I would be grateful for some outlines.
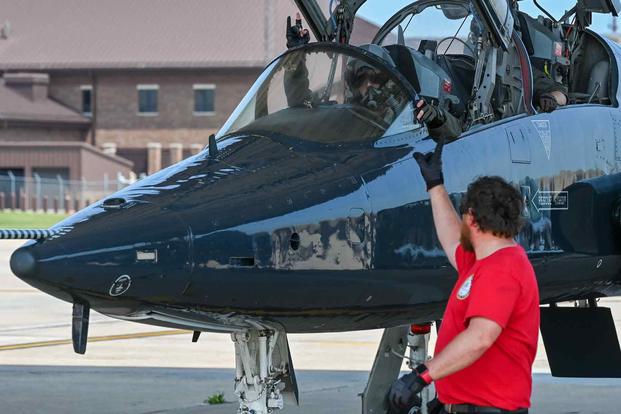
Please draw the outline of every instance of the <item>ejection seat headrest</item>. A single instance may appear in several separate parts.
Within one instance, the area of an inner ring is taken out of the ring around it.
[[[529,56],[532,56],[534,53],[534,47],[533,43],[526,18],[526,14],[522,12],[518,12],[518,17],[521,35],[522,35],[522,40]]]
[[[410,50],[405,46],[397,44],[395,44],[384,47],[389,53],[395,63],[396,67],[400,72],[410,83],[414,90],[421,91],[421,89],[418,77],[413,59]]]
[[[359,48],[371,53],[381,59],[387,63],[392,67],[395,67],[395,63],[390,55],[385,48],[376,44],[364,44],[359,46]]]

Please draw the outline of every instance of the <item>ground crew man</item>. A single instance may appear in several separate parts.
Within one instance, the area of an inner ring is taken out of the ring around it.
[[[397,380],[392,386],[388,396],[392,410],[397,413],[406,412],[418,399],[417,394],[433,381],[443,408],[436,411],[442,413],[528,413],[532,382],[532,366],[537,348],[539,321],[539,295],[534,271],[523,249],[514,240],[521,226],[522,198],[519,192],[499,177],[482,177],[470,184],[460,207],[461,218],[457,215],[443,184],[441,156],[444,141],[440,141],[433,153],[415,155],[429,192],[437,235],[450,263],[458,272],[458,279],[450,296],[438,336],[434,358]]]

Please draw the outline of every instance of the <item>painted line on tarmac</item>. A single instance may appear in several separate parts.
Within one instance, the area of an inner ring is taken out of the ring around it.
[[[11,332],[24,331],[46,329],[50,329],[70,327],[73,325],[70,323],[58,323],[56,324],[30,325],[16,327],[0,328],[0,334]],[[106,324],[123,323],[123,321],[117,320],[111,320],[108,318],[97,320],[92,320],[89,322],[91,326],[94,325]]]
[[[138,333],[101,336],[97,336],[88,338],[88,342],[98,342],[145,338],[178,335],[191,333],[191,331],[183,330],[167,330],[165,331],[146,332]],[[18,344],[6,345],[0,346],[0,351],[7,351],[43,347],[47,347],[72,344],[72,339],[64,339],[62,340],[53,340]]]

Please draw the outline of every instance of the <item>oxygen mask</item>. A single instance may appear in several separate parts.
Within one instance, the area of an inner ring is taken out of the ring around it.
[[[366,94],[363,98],[361,102],[366,108],[374,110],[377,109],[380,104],[382,100],[382,92],[380,88],[369,86]]]

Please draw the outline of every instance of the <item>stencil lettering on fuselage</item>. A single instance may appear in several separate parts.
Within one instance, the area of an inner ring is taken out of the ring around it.
[[[621,161],[621,118],[611,113],[613,128],[612,128],[614,136],[614,141],[615,161]]]
[[[537,132],[539,136],[545,149],[548,160],[550,159],[551,155],[552,136],[551,133],[550,120],[533,120],[531,121]]]

